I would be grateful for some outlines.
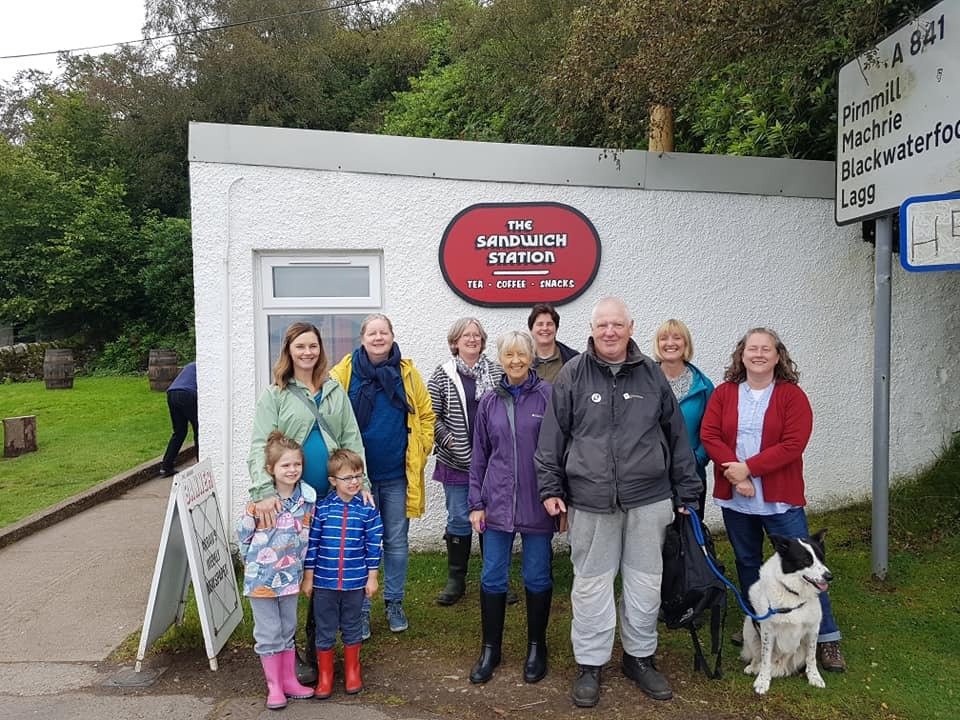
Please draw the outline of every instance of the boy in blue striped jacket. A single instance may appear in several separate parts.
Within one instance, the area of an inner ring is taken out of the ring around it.
[[[371,505],[365,505],[359,495],[362,485],[364,468],[362,459],[353,451],[343,448],[331,452],[328,463],[328,479],[334,490],[316,506],[310,529],[308,550],[304,563],[303,593],[313,598],[318,666],[318,681],[315,698],[324,699],[331,697],[333,681],[334,646],[338,627],[344,647],[345,692],[353,695],[363,689],[360,670],[359,653],[361,641],[361,612],[364,595],[371,598],[378,590],[378,568],[381,557],[382,522],[378,511]]]

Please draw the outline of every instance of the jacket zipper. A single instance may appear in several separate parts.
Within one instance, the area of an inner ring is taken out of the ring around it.
[[[616,400],[617,378],[616,373],[612,373],[612,383],[610,400],[611,408],[610,448],[610,450],[613,466],[613,481],[612,486],[613,496],[611,499],[611,506],[616,510],[618,494],[618,476],[617,459],[614,435],[616,427],[616,411],[615,404]]]
[[[343,590],[343,578],[345,559],[345,549],[348,518],[348,507],[344,503],[343,512],[343,519],[341,531],[340,547],[338,565],[338,590]]]
[[[514,422],[510,424],[512,432],[514,477],[513,486],[513,515],[511,525],[515,530],[517,519],[518,491],[518,465],[517,434],[516,420],[517,420],[517,404],[514,400],[513,396],[508,392],[507,401],[513,405],[514,415]]]

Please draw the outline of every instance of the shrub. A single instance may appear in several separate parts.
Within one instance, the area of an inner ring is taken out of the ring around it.
[[[192,327],[181,333],[166,333],[155,330],[143,322],[137,322],[126,327],[123,332],[116,340],[106,343],[103,349],[91,362],[91,372],[96,375],[121,375],[147,371],[150,350],[163,349],[175,351],[181,365],[195,358],[195,339]]]

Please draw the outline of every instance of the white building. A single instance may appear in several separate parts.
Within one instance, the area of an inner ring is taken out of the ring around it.
[[[247,495],[246,461],[256,397],[267,384],[283,331],[292,320],[311,319],[320,326],[333,363],[352,348],[362,317],[376,310],[391,316],[403,355],[412,358],[426,380],[438,363],[449,357],[445,336],[452,321],[464,315],[478,316],[493,340],[501,331],[525,327],[526,309],[480,307],[469,303],[445,284],[437,252],[447,225],[463,210],[479,203],[562,203],[586,215],[598,233],[603,252],[595,279],[580,297],[562,306],[559,339],[581,350],[586,344],[590,308],[597,299],[610,294],[624,296],[636,319],[635,340],[648,353],[658,324],[671,316],[685,320],[694,335],[696,364],[718,383],[737,339],[751,326],[775,327],[797,362],[815,413],[814,433],[806,453],[807,495],[813,509],[868,496],[871,485],[873,247],[862,240],[860,224],[839,228],[833,221],[834,163],[785,160],[474,143],[242,126],[192,124],[190,146],[197,345],[203,456],[211,460],[228,516],[236,517]],[[945,273],[906,273],[895,264],[892,281],[891,473],[903,475],[929,463],[960,424],[960,299],[956,277]],[[411,524],[411,547],[439,547],[445,519],[442,489],[431,479],[432,459],[427,472],[427,514]]]

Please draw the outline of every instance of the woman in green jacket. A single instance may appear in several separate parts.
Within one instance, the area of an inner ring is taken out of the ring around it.
[[[250,477],[250,498],[254,503],[258,525],[267,529],[275,527],[280,501],[264,465],[263,448],[271,431],[279,430],[300,444],[304,454],[303,480],[317,491],[318,499],[328,493],[327,462],[330,453],[341,447],[351,449],[365,459],[361,435],[348,397],[342,386],[328,376],[328,362],[323,346],[320,332],[312,323],[296,322],[286,330],[279,357],[273,368],[273,383],[261,395],[257,402],[248,465]],[[313,609],[307,615],[306,631],[307,637],[306,664],[298,661],[298,675],[302,684],[316,683],[316,656],[313,638]],[[368,504],[373,503],[366,480],[363,500]]]

